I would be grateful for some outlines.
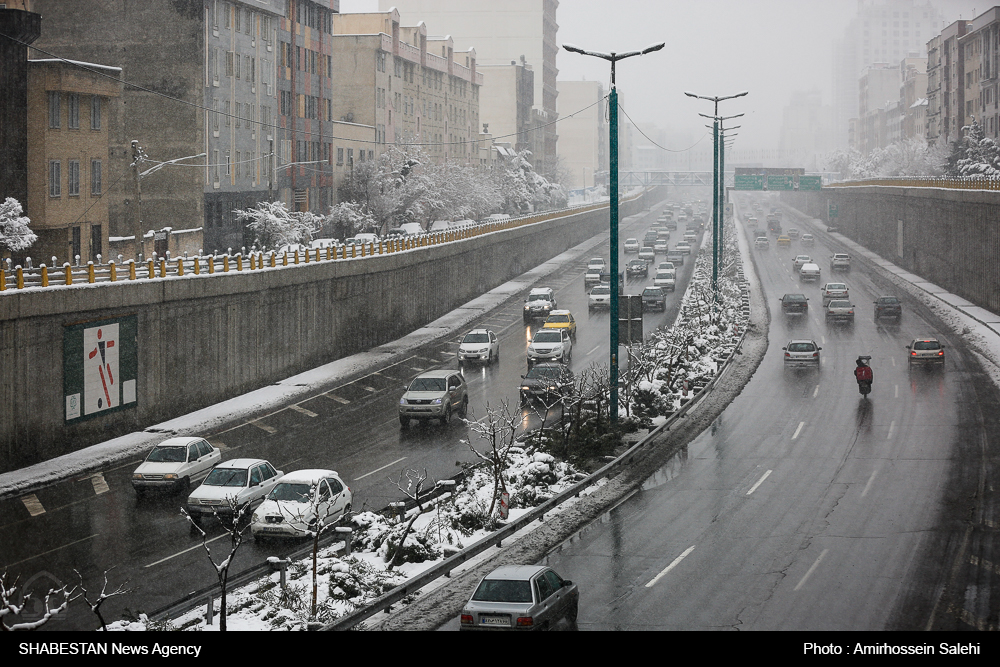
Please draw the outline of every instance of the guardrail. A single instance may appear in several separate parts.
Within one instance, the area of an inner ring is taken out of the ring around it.
[[[0,263],[0,293],[16,290],[109,283],[128,281],[166,279],[194,275],[208,275],[250,272],[267,268],[359,259],[417,250],[446,243],[459,242],[485,234],[537,223],[567,215],[605,208],[607,203],[565,209],[485,223],[458,229],[436,232],[360,245],[337,245],[284,252],[253,250],[235,253],[174,257],[156,257],[140,262],[132,260],[94,264],[90,262],[82,266],[65,263],[60,267],[41,265],[34,267],[10,266],[10,260]]]
[[[1000,177],[988,177],[974,178],[879,178],[832,183],[822,186],[826,188],[835,188],[877,186],[912,187],[939,188],[974,190],[1000,190]]]

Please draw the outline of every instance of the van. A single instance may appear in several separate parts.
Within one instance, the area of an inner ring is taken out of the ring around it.
[[[371,233],[360,233],[346,240],[345,245],[359,245],[374,244],[379,242],[378,235]]]
[[[414,236],[422,234],[424,231],[422,227],[419,223],[413,222],[404,223],[399,226],[406,234],[410,236]]]
[[[820,268],[816,263],[806,263],[801,268],[799,272],[799,279],[803,282],[815,282],[819,280],[821,275]]]

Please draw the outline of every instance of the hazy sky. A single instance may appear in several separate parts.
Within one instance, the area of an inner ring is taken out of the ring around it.
[[[739,148],[776,148],[784,109],[794,90],[820,89],[824,103],[831,103],[832,79],[832,47],[856,12],[856,0],[562,0],[557,11],[558,43],[570,43],[589,50],[622,52],[643,48],[654,43],[667,42],[664,50],[618,63],[616,81],[627,113],[637,122],[649,122],[685,133],[701,133],[707,121],[696,114],[713,112],[713,104],[683,96],[685,90],[708,96],[724,96],[747,90],[749,96],[720,104],[720,115],[727,116],[740,113]],[[606,61],[561,51],[557,59],[560,80],[610,80],[610,67]],[[940,0],[935,3],[949,23],[960,18],[970,19],[994,5],[980,0]],[[341,0],[341,12],[378,11],[378,0]],[[560,114],[574,111],[560,108]]]

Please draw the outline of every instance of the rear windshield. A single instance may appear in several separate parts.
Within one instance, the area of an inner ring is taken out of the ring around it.
[[[643,296],[649,296],[656,297],[663,296],[663,291],[658,288],[646,288],[643,292]]]
[[[843,300],[832,300],[829,304],[829,308],[849,308],[853,306],[849,301]]]
[[[815,350],[815,346],[811,343],[792,343],[787,346],[787,350],[790,352],[811,352]]]
[[[412,381],[409,387],[409,391],[445,391],[446,387],[446,380],[443,378],[422,378],[418,377]]]
[[[844,284],[838,284],[832,283],[827,285],[827,289],[830,290],[846,290],[846,285]]]
[[[806,297],[802,294],[786,294],[783,299],[784,301],[789,302],[796,302],[805,301]]]
[[[529,581],[511,580],[487,580],[481,582],[472,598],[474,601],[510,603],[531,603],[533,600]]]
[[[879,303],[884,304],[898,304],[899,302],[898,298],[894,297],[879,297]]]
[[[599,295],[604,294],[610,294],[610,288],[608,287],[599,286],[594,288],[591,293]]]
[[[913,345],[913,349],[918,350],[935,350],[940,349],[940,343],[936,341],[916,341]]]

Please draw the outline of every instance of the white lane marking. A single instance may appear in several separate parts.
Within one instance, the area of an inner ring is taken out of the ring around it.
[[[295,404],[288,406],[292,409],[300,413],[313,418],[318,417],[317,413],[311,411],[300,406],[300,405]]]
[[[587,356],[589,356],[595,352],[603,346],[599,345],[597,346],[596,346],[587,353]]]
[[[371,393],[375,393],[378,391],[374,388],[369,386],[361,385],[364,390]]]
[[[898,385],[895,385],[894,388],[894,397],[897,398],[899,397],[899,389]]]
[[[824,549],[819,556],[806,573],[794,588],[793,590],[797,591],[805,584],[807,580],[818,566],[828,552],[828,549]]]
[[[888,434],[887,439],[891,439],[893,436],[895,429],[896,422],[893,420],[890,425],[889,431]]]
[[[794,433],[792,437],[793,440],[797,438],[799,435],[804,425],[804,422],[800,422]]]
[[[96,494],[100,495],[109,491],[109,487],[102,473],[97,473],[90,478]]]
[[[876,470],[872,472],[872,473],[866,485],[861,494],[862,498],[866,496],[876,476],[878,471]]]
[[[896,366],[895,358],[894,357],[890,357],[891,362],[892,366]]]
[[[356,481],[379,472],[396,464],[406,459],[408,457],[402,457],[388,464],[370,472],[353,479]]]
[[[350,400],[340,397],[330,393],[322,394],[330,399],[343,404],[349,404]]]
[[[826,345],[825,336],[821,336],[821,344]]]
[[[277,429],[257,421],[251,421],[250,424],[270,434],[273,434],[277,432]]]
[[[816,385],[816,386],[813,393],[813,398],[816,398],[818,394],[819,386],[820,385]]]
[[[20,561],[6,564],[6,567],[12,567],[49,554],[54,553],[54,552],[97,537],[100,534],[95,534],[72,542],[29,557]]]
[[[667,573],[677,565],[688,555],[694,550],[695,546],[694,544],[680,555],[655,577],[644,586],[648,588],[651,587],[657,583],[659,579],[666,575]]]
[[[167,561],[196,549],[203,548],[203,544],[198,544],[152,563],[144,566],[144,568],[149,568]],[[229,533],[223,533],[223,534],[205,541],[206,544],[216,541],[225,537],[230,537]]]
[[[37,516],[45,513],[45,510],[38,498],[33,494],[28,494],[20,498],[31,516]]]
[[[748,491],[746,495],[751,495],[766,479],[773,471],[773,470],[768,469],[762,476]]]

